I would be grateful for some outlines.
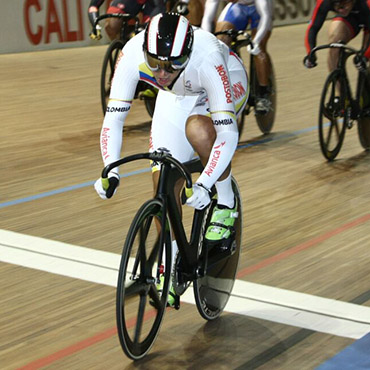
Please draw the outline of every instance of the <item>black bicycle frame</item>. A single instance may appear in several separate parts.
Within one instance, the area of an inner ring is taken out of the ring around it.
[[[350,101],[351,109],[351,114],[350,118],[353,120],[358,119],[361,113],[360,101],[366,81],[366,72],[358,71],[357,85],[355,99],[353,99],[353,95],[346,68],[347,59],[351,56],[359,52],[349,47],[344,44],[340,44],[342,45],[339,49],[338,65],[334,71],[339,71],[340,75],[343,79],[345,83],[345,89],[347,90]],[[327,48],[338,48],[338,43],[333,43],[316,47],[312,50],[310,54],[315,54],[319,50]]]
[[[205,210],[195,210],[193,219],[191,233],[189,242],[186,235],[181,216],[177,203],[177,198],[174,192],[176,182],[181,178],[185,179],[185,184],[188,189],[192,188],[191,173],[201,172],[204,169],[199,160],[193,160],[182,164],[169,155],[161,152],[156,152],[152,153],[145,153],[132,155],[121,159],[106,166],[102,172],[102,179],[107,178],[110,170],[125,163],[140,159],[149,159],[161,163],[161,170],[157,189],[155,194],[154,199],[158,199],[163,203],[164,213],[161,220],[166,220],[168,214],[171,225],[182,260],[184,271],[189,278],[189,280],[196,277],[196,272],[198,268],[198,242],[200,238],[201,230],[201,221],[204,214]]]
[[[177,197],[174,193],[174,189],[177,182],[182,176],[176,168],[172,167],[170,163],[164,162],[162,165],[159,181],[155,197],[160,199],[164,205],[165,213],[168,213],[173,233],[184,264],[185,271],[189,274],[194,275],[198,267],[198,244],[201,232],[201,221],[205,210],[195,210],[192,225],[190,236],[190,240],[187,238],[182,221],[182,217],[178,208]],[[189,173],[201,172],[203,168],[199,160],[194,160],[183,164]]]

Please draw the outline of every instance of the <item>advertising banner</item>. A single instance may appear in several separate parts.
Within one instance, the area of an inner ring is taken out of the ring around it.
[[[108,42],[107,36],[98,42],[90,40],[89,35],[91,28],[88,18],[87,13],[90,0],[0,0],[1,12],[0,53],[9,53],[27,51],[31,51],[92,45],[97,45]],[[274,26],[305,22],[309,20],[316,0],[275,0],[274,5]],[[109,1],[99,9],[101,14],[105,12]]]

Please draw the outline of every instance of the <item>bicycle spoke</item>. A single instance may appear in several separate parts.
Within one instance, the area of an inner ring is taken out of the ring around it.
[[[164,308],[164,306],[161,301],[160,295],[159,295],[157,290],[154,284],[150,286],[149,292],[149,296],[152,301],[152,305],[158,310],[160,310]]]
[[[144,320],[145,309],[146,303],[146,294],[140,294],[140,301],[138,309],[138,313],[135,328],[134,340],[132,341],[136,344],[140,343],[139,342]]]
[[[335,159],[341,148],[343,142],[348,119],[348,111],[349,106],[345,104],[347,97],[345,81],[342,81],[342,77],[336,70],[328,76],[323,89],[320,105],[319,124],[319,137],[321,150],[326,159],[330,161]],[[326,123],[328,119],[330,123]]]
[[[157,200],[151,200],[144,204],[138,212],[129,230],[123,251],[118,282],[116,308],[118,333],[122,349],[132,359],[142,358],[150,349],[158,333],[165,311],[167,295],[170,279],[170,271],[164,273],[163,288],[162,293],[158,292],[156,284],[159,270],[158,263],[161,259],[159,255],[165,247],[165,256],[166,264],[171,265],[171,239],[168,230],[161,240],[158,235],[157,222],[153,222],[153,218],[158,217],[158,211],[163,205]]]
[[[147,284],[143,282],[139,279],[138,279],[134,281],[131,281],[125,285],[125,294],[127,297],[134,296],[140,294],[140,295],[147,290]]]

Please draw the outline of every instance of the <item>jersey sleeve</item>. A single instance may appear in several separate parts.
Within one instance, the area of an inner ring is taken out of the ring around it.
[[[237,146],[238,138],[238,134],[232,88],[227,65],[221,52],[209,54],[202,64],[200,70],[200,81],[208,96],[211,117],[216,131],[216,138],[208,161],[198,181],[208,188],[212,187],[227,168],[231,161]]]
[[[364,8],[359,11],[363,13],[365,20],[366,18],[366,22],[364,25],[364,31],[366,34],[366,39],[365,41],[366,43],[367,44],[363,45],[364,55],[367,59],[370,59],[370,10],[370,0],[368,1],[363,1],[363,7]]]
[[[305,46],[307,54],[316,46],[317,35],[323,24],[330,9],[330,0],[317,0],[310,22],[305,34]]]
[[[256,9],[260,16],[260,19],[255,37],[254,36],[254,41],[256,44],[260,44],[262,40],[265,36],[268,31],[271,30],[273,14],[272,13],[272,1],[270,0],[256,0],[255,3]]]
[[[138,66],[134,52],[136,51],[131,46],[129,41],[123,49],[117,62],[115,72],[112,81],[111,91],[104,119],[100,137],[100,144],[102,157],[105,165],[113,162],[119,159],[121,155],[122,139],[122,132],[127,115],[130,111],[135,92],[139,79],[139,73]]]

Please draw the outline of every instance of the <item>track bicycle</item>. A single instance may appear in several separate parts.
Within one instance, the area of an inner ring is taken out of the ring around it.
[[[103,60],[101,73],[100,88],[101,102],[103,114],[105,114],[110,93],[111,87],[111,82],[113,77],[116,64],[122,49],[128,40],[145,28],[144,25],[140,24],[139,17],[127,14],[114,13],[112,14],[104,14],[98,17],[95,21],[92,32],[96,34],[96,27],[99,23],[101,21],[108,18],[115,18],[122,19],[122,26],[120,32],[120,38],[112,41],[108,47]],[[152,86],[142,81],[139,81],[134,98],[138,98],[144,101],[147,112],[152,118],[154,111],[155,103],[157,94],[157,90]],[[130,24],[131,20],[133,20],[134,24]]]
[[[217,200],[214,187],[212,191],[212,200],[209,206],[202,210],[194,210],[190,235],[186,233],[174,191],[175,184],[185,179],[185,189],[182,194],[183,203],[192,194],[192,173],[201,172],[203,168],[197,159],[182,164],[165,151],[156,152],[132,155],[121,159],[105,167],[102,173],[103,182],[107,181],[107,177],[110,170],[125,163],[141,159],[151,160],[161,165],[158,187],[154,198],[145,202],[137,212],[128,231],[124,245],[119,270],[116,299],[116,316],[119,340],[125,354],[134,361],[144,357],[151,348],[157,336],[165,313],[169,289],[172,282],[177,297],[176,308],[180,308],[179,298],[192,283],[197,309],[201,316],[207,320],[213,320],[219,317],[228,302],[235,280],[240,251],[242,227],[242,201],[236,180],[232,177],[232,185],[237,203],[238,216],[234,225],[230,230],[232,235],[227,240],[212,246],[205,240],[204,236]],[[176,239],[178,252],[171,268],[172,255],[171,240]],[[157,284],[161,282],[162,293],[157,292]]]
[[[271,58],[269,58],[270,64],[269,88],[271,105],[270,111],[266,114],[260,114],[254,110],[256,121],[259,128],[263,134],[267,134],[271,132],[275,119],[277,104],[277,95],[275,74]],[[248,72],[250,90],[246,107],[244,111],[239,117],[238,122],[239,132],[242,132],[244,125],[245,115],[249,114],[252,108],[254,108],[256,103],[256,98],[262,94],[259,93],[260,87],[258,80],[255,65],[254,55],[250,54],[249,63],[249,74]],[[245,31],[239,31],[234,29],[225,30],[214,33],[216,36],[221,35],[227,35],[232,39],[231,46],[231,50],[233,51],[242,59],[245,66],[247,65],[247,60],[243,59],[242,48],[245,48],[249,45],[253,46],[251,35]]]
[[[318,126],[320,147],[323,155],[329,161],[333,161],[337,156],[341,149],[344,140],[346,129],[352,129],[355,120],[357,123],[359,139],[362,146],[365,150],[370,150],[370,76],[369,69],[363,72],[359,70],[357,81],[355,95],[352,94],[350,83],[346,67],[346,62],[350,56],[361,57],[363,52],[355,49],[343,43],[339,42],[317,46],[311,50],[309,57],[312,58],[317,51],[330,48],[335,48],[339,49],[339,55],[337,68],[330,72],[325,82],[321,95]]]

